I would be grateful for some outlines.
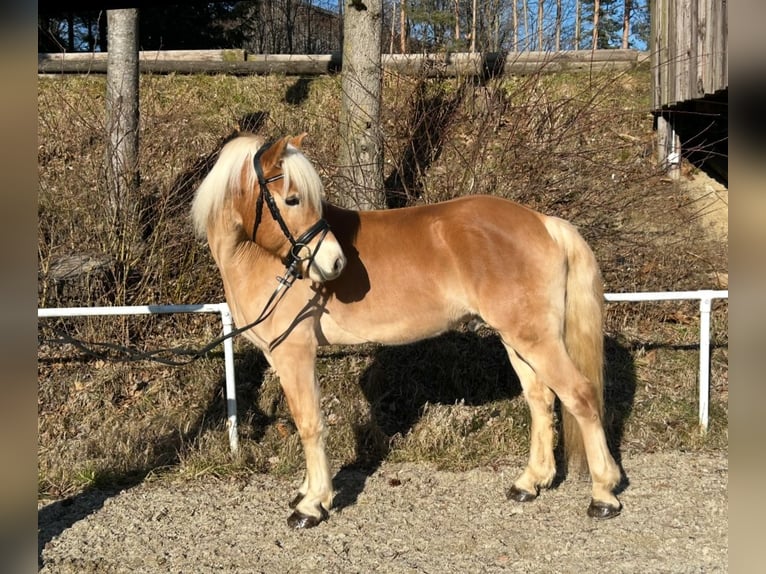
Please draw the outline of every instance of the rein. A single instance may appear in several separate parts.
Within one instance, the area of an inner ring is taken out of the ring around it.
[[[261,155],[273,144],[268,142],[255,153],[253,160],[254,168],[259,181],[260,192],[256,205],[256,216],[252,236],[254,243],[256,232],[262,218],[263,205],[265,201],[273,218],[279,225],[283,233],[291,244],[290,252],[284,263],[286,268],[284,275],[276,277],[277,286],[269,298],[257,319],[222,336],[215,339],[200,349],[193,349],[180,347],[141,351],[133,348],[105,342],[87,342],[68,336],[57,339],[43,339],[48,344],[71,344],[83,352],[96,358],[118,360],[105,353],[93,350],[97,347],[124,354],[121,361],[128,362],[148,360],[169,366],[182,366],[191,364],[228,339],[238,335],[260,324],[269,317],[296,279],[303,279],[298,265],[306,260],[309,267],[312,263],[316,252],[329,231],[329,224],[323,217],[296,239],[292,235],[282,217],[275,200],[268,188],[268,184],[283,178],[284,173],[265,179],[260,160]],[[167,359],[157,356],[164,353],[189,357],[184,360]],[[315,250],[309,249],[308,244],[316,235],[321,235]],[[304,249],[308,251],[308,255],[301,258],[301,253]]]

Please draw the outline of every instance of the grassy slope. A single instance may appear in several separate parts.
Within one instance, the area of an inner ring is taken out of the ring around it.
[[[402,195],[409,202],[432,202],[467,193],[494,193],[574,221],[591,243],[602,265],[607,291],[711,288],[710,272],[727,270],[727,247],[705,238],[685,197],[660,177],[653,162],[648,72],[613,75],[567,75],[513,78],[480,86],[390,76],[386,78],[382,127],[386,146],[386,173],[413,174]],[[299,79],[279,77],[143,77],[141,89],[141,182],[134,219],[112,222],[102,203],[103,77],[40,78],[39,87],[39,306],[210,302],[223,299],[219,278],[205,246],[193,240],[187,216],[190,199],[211,153],[232,130],[261,118],[260,131],[269,136],[308,131],[307,152],[323,176],[331,201],[345,186],[335,171],[340,78]],[[276,381],[257,352],[239,340],[236,345],[242,455],[234,462],[228,455],[222,392],[223,364],[220,355],[183,369],[82,358],[71,348],[41,343],[39,357],[39,495],[63,496],[91,486],[131,483],[152,474],[234,474],[256,471],[290,472],[302,466],[301,448]],[[394,460],[429,460],[450,469],[497,463],[527,453],[528,416],[517,382],[493,334],[463,330],[438,339],[400,348],[365,347],[324,349],[317,364],[324,389],[323,405],[330,427],[329,448],[336,465]],[[696,429],[697,312],[694,304],[609,305],[607,322],[608,418],[613,442],[623,450],[727,448],[728,440],[727,306],[719,303],[714,314],[711,431],[703,439]],[[181,316],[160,318],[80,319],[41,323],[41,339],[67,333],[91,340],[105,340],[154,348],[166,345],[198,346],[216,335],[215,319]],[[55,271],[72,253],[107,262],[83,279],[54,281]]]

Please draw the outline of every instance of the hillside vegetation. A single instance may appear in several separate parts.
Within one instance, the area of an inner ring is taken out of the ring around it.
[[[507,197],[575,223],[592,246],[601,264],[607,292],[719,288],[714,279],[727,271],[727,245],[704,234],[695,203],[658,171],[654,158],[647,70],[619,74],[535,75],[479,82],[386,76],[382,117],[389,205],[409,205],[482,192]],[[188,76],[144,76],[141,80],[140,187],[135,198],[136,212],[114,222],[104,201],[104,78],[100,76],[41,77],[38,84],[39,240],[38,306],[195,303],[223,301],[220,278],[205,244],[195,240],[187,216],[192,196],[223,141],[237,129],[255,130],[268,137],[309,132],[304,149],[322,175],[330,202],[344,193],[345,183],[337,173],[340,78]],[[38,470],[40,497],[62,497],[89,487],[131,484],[148,476],[292,472],[302,465],[301,447],[276,380],[260,354],[242,340],[236,341],[241,454],[231,458],[225,428],[222,351],[187,367],[172,368],[151,363],[115,361],[50,341],[67,337],[150,349],[172,346],[200,347],[219,334],[215,317],[180,316],[43,320],[39,321]],[[336,467],[390,460],[430,460],[449,470],[492,464],[527,454],[528,412],[500,342],[490,331],[463,329],[437,339],[394,349],[376,346],[323,349],[318,365],[330,431],[328,449]],[[695,303],[611,304],[607,307],[607,421],[614,450],[725,449],[728,443],[728,346],[726,302],[716,303],[713,318],[711,429],[705,437],[698,432],[696,410],[698,311]]]

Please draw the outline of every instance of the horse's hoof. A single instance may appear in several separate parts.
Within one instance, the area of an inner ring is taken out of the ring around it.
[[[519,502],[527,502],[535,500],[539,494],[536,492],[529,492],[512,485],[507,492],[507,498],[514,501]]]
[[[298,504],[302,501],[305,495],[300,493],[295,496],[295,497],[289,504],[289,508],[294,509],[296,508]]]
[[[329,518],[329,513],[320,504],[319,508],[321,513],[319,517],[308,515],[296,510],[290,516],[287,520],[288,526],[294,529],[303,529],[312,528],[318,525],[323,521]]]
[[[619,515],[622,507],[619,503],[615,506],[601,501],[591,500],[587,513],[589,517],[600,519],[607,519],[615,517]]]

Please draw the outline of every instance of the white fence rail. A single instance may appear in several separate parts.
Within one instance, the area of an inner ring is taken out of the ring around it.
[[[625,293],[607,293],[604,298],[609,302],[633,302],[687,300],[700,300],[699,392],[699,424],[704,433],[708,427],[710,364],[710,318],[713,299],[728,299],[728,290],[702,290],[700,291]],[[233,322],[230,310],[226,302],[218,304],[182,305],[158,305],[136,306],[56,308],[41,308],[37,310],[38,318],[86,316],[132,315],[183,313],[215,313],[221,316],[223,336],[232,332]],[[223,342],[224,348],[228,432],[231,451],[235,454],[238,449],[237,412],[233,344],[232,338],[228,338]]]
[[[232,332],[233,321],[229,306],[225,303],[218,304],[124,306],[102,307],[44,308],[38,309],[38,318],[86,316],[166,314],[175,313],[215,313],[220,315],[222,324],[222,334],[226,336]],[[233,341],[230,336],[224,340],[225,374],[225,391],[227,407],[227,424],[231,451],[235,454],[238,450],[237,414],[234,362]]]

